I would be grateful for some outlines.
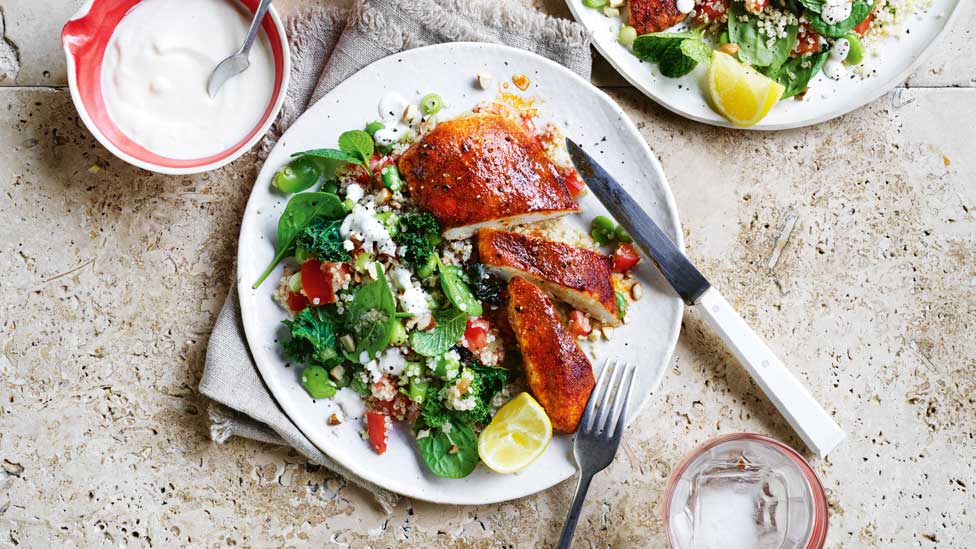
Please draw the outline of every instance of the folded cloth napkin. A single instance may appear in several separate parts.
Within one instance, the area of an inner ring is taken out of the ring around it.
[[[514,0],[360,0],[349,10],[314,7],[305,8],[288,21],[288,32],[293,64],[291,82],[281,114],[262,146],[265,155],[277,139],[304,110],[345,79],[373,61],[404,50],[437,43],[456,41],[475,41],[507,44],[535,52],[566,66],[589,79],[591,62],[588,36],[584,29],[573,22],[552,18],[528,8]],[[267,389],[250,354],[245,339],[236,287],[233,283],[230,293],[217,319],[209,343],[200,391],[214,402],[209,411],[211,439],[220,442],[238,436],[275,444],[289,445],[308,459],[367,489],[388,513],[399,497],[356,476],[315,447],[286,416]]]

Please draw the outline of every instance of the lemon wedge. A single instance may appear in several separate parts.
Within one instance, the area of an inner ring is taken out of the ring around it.
[[[779,100],[785,90],[784,86],[759,73],[751,67],[741,63],[730,55],[719,51],[714,51],[711,65],[707,75],[709,93],[715,109],[735,125],[741,127],[750,127],[762,120]]]
[[[551,422],[540,404],[527,393],[523,392],[499,409],[489,425],[479,435],[478,450],[481,460],[494,471],[505,474],[513,473],[525,468],[539,457],[547,449],[552,437]]]

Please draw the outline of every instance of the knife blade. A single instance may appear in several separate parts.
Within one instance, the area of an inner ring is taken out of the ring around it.
[[[652,260],[669,283],[686,303],[697,307],[707,321],[809,448],[824,457],[845,438],[845,433],[813,396],[792,374],[758,335],[747,324],[717,289],[712,286],[675,244],[629,195],[618,182],[572,140],[566,139],[567,147],[573,163],[590,190]]]
[[[693,305],[710,287],[709,283],[678,247],[629,195],[615,179],[573,141],[567,138],[566,142],[570,156],[578,172],[593,193],[634,240],[656,264],[662,274],[686,304]]]

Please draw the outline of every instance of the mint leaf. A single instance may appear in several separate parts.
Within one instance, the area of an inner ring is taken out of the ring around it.
[[[429,357],[439,356],[454,346],[464,333],[466,327],[468,315],[461,311],[453,308],[444,310],[435,311],[433,315],[436,325],[432,330],[415,332],[410,335],[410,347],[418,354]]]
[[[374,142],[372,137],[366,132],[362,130],[350,130],[341,134],[338,140],[338,144],[341,151],[353,157],[358,159],[358,163],[368,167],[368,163],[372,156],[374,151]]]
[[[710,47],[700,40],[695,39],[693,40],[683,40],[680,45],[681,50],[684,55],[693,59],[698,63],[707,64],[709,63],[711,59],[712,51]]]

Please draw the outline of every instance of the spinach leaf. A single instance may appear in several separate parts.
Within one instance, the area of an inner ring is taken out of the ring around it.
[[[272,261],[264,272],[252,286],[253,290],[258,288],[269,275],[278,263],[294,251],[296,239],[305,227],[314,219],[321,216],[327,219],[338,219],[345,216],[345,210],[341,200],[334,194],[319,192],[309,192],[294,195],[287,204],[278,221],[276,254]]]
[[[634,42],[632,48],[635,55],[646,61],[657,63],[662,75],[672,78],[677,78],[688,74],[701,62],[709,62],[711,54],[710,49],[701,40],[702,34],[698,31],[686,31],[678,33],[659,32],[639,36]]]
[[[743,2],[735,2],[730,6],[728,20],[728,29],[730,42],[739,45],[738,57],[741,61],[754,67],[776,67],[787,61],[789,55],[796,43],[799,29],[798,25],[787,25],[785,37],[772,39],[760,30],[758,18],[745,10]]]
[[[438,476],[449,478],[462,478],[468,476],[477,466],[479,459],[477,447],[477,438],[469,424],[452,421],[444,425],[451,425],[445,433],[443,428],[430,428],[427,436],[416,439],[423,460],[432,473]]]
[[[461,311],[470,316],[480,316],[483,312],[482,306],[472,293],[466,281],[466,275],[463,270],[456,266],[439,264],[439,279],[441,287],[449,301]]]
[[[818,12],[808,14],[810,24],[818,33],[829,38],[841,38],[866,19],[873,9],[873,0],[870,2],[863,0],[854,0],[852,7],[850,16],[843,21],[835,24],[830,24],[823,20],[822,15]]]
[[[410,345],[413,350],[422,356],[431,357],[439,356],[450,349],[461,337],[465,331],[468,315],[457,309],[451,308],[434,312],[433,316],[436,323],[434,328],[429,331],[421,331],[410,333]]]
[[[342,262],[349,259],[349,254],[343,246],[343,239],[340,233],[341,219],[327,220],[321,217],[316,217],[310,221],[300,234],[297,240],[297,245],[322,261]]]
[[[286,320],[282,322],[289,328],[291,336],[290,340],[282,342],[282,348],[286,357],[290,360],[312,365],[331,366],[343,361],[335,349],[336,342],[335,331],[336,317],[330,310],[324,307],[306,307],[292,320]]]
[[[355,335],[357,355],[367,351],[370,358],[374,358],[389,345],[397,319],[395,315],[395,300],[380,266],[376,265],[376,280],[360,286],[347,306],[344,318],[346,325]]]
[[[806,90],[810,81],[822,68],[829,56],[829,49],[812,55],[790,59],[780,67],[773,67],[763,71],[765,75],[786,87],[780,100],[792,97]]]

